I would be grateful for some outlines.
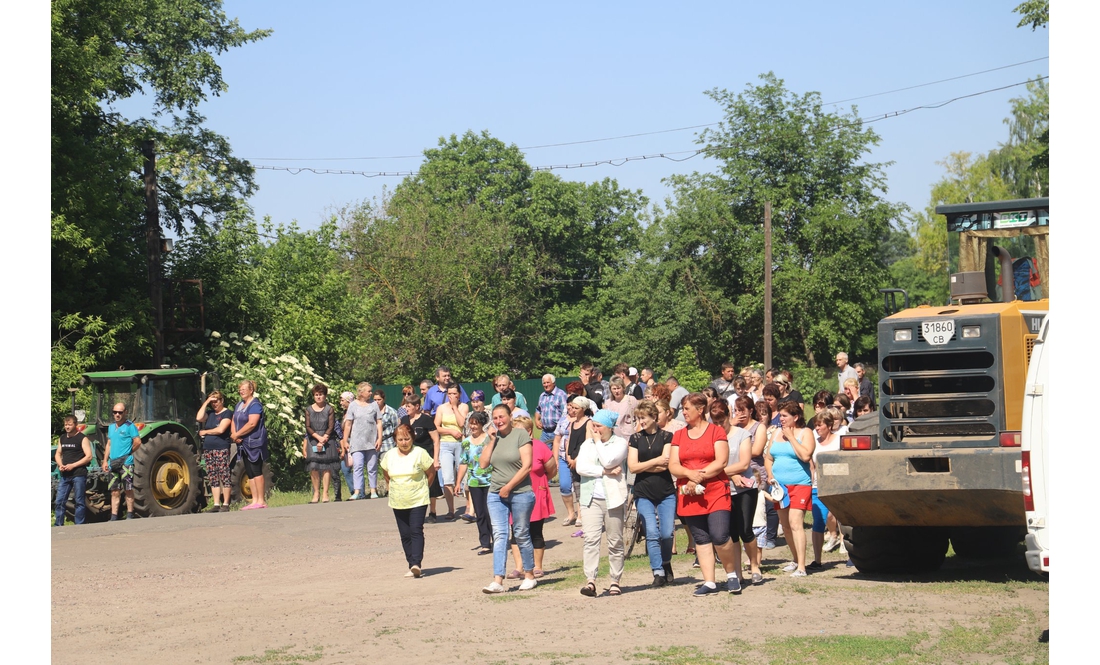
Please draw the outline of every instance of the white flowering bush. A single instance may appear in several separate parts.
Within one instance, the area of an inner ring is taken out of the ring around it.
[[[257,397],[264,407],[273,471],[276,475],[276,483],[281,486],[295,485],[303,477],[300,470],[302,454],[301,445],[304,435],[304,409],[312,400],[312,385],[324,382],[305,356],[279,352],[268,340],[251,335],[239,336],[235,333],[222,334],[210,330],[208,336],[210,343],[206,358],[211,370],[217,372],[230,409],[237,403],[236,388],[245,379],[255,381]]]

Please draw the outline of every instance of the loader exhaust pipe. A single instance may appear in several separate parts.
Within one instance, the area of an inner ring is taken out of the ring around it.
[[[992,248],[992,254],[999,258],[1001,266],[1001,277],[1002,295],[1001,302],[1009,303],[1015,300],[1014,274],[1012,266],[1013,260],[1007,250],[995,245]]]

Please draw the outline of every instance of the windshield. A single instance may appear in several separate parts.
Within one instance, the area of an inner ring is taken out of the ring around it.
[[[113,423],[111,411],[114,405],[120,402],[126,405],[128,419],[137,422],[150,422],[164,420],[181,421],[183,416],[192,417],[200,402],[194,380],[189,378],[177,379],[150,379],[144,384],[137,381],[127,381],[111,382],[100,384],[99,419],[102,424]]]

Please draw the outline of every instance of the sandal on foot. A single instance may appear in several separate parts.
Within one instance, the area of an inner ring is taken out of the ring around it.
[[[568,527],[574,525],[576,522],[576,518],[568,518],[562,522],[564,527]]]
[[[532,572],[533,572],[533,576],[536,578],[540,578],[544,576],[544,574],[545,574],[543,570],[539,568],[535,568]]]
[[[609,596],[617,596],[621,595],[621,590],[620,586],[616,583],[612,583],[609,588],[608,593]]]
[[[596,587],[594,582],[589,582],[584,586],[580,590],[581,595],[589,597],[595,597],[597,594]]]

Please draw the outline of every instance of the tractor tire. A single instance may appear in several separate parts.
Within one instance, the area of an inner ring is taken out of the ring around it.
[[[917,573],[937,570],[945,559],[948,542],[948,529],[932,527],[852,527],[842,526],[845,547],[858,572],[871,574],[884,573]]]
[[[952,548],[957,556],[965,558],[980,559],[987,559],[1009,557],[1017,554],[1019,544],[1023,539],[1025,535],[1024,529],[1016,527],[956,527],[951,529],[950,536]]]
[[[231,470],[231,503],[246,502],[251,502],[252,498],[251,488],[248,477],[244,470],[244,464],[236,457]],[[263,466],[264,488],[265,500],[269,498],[273,490],[273,478],[270,463],[265,461]]]
[[[195,508],[202,489],[198,461],[194,450],[184,437],[175,432],[165,431],[151,437],[140,445],[134,453],[134,504],[136,513],[143,517],[156,517],[191,513]]]

